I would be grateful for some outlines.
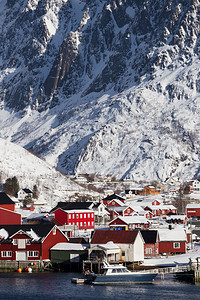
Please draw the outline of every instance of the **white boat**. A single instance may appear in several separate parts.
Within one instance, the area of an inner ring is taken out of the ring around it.
[[[140,271],[129,271],[125,266],[121,265],[111,265],[107,263],[104,263],[104,267],[101,270],[101,274],[96,274],[89,272],[84,276],[85,278],[85,283],[98,284],[123,284],[142,283],[152,283],[158,273],[153,271],[154,270]]]

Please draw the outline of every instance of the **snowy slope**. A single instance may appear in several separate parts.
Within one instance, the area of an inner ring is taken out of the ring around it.
[[[29,152],[21,147],[10,142],[4,140],[0,138],[0,170],[1,178],[4,183],[7,178],[13,178],[11,177],[16,176],[19,182],[20,188],[28,188],[32,189],[36,183],[39,193],[39,200],[45,201],[51,206],[55,205],[59,201],[64,201],[68,200],[70,196],[76,193],[88,193],[77,184],[73,182],[70,178],[63,175],[54,168],[44,161]]]
[[[200,125],[199,120],[200,111],[199,98],[200,89],[199,56],[200,47],[199,40],[199,20],[200,4],[198,0],[181,0],[129,1],[83,0],[43,1],[33,0],[25,1],[1,0],[0,5],[0,74],[0,136],[33,151],[66,174],[83,173],[113,174],[120,178],[131,178],[136,181],[143,180],[149,181],[154,179],[163,180],[170,176],[184,180],[199,176],[200,141],[199,130]]]

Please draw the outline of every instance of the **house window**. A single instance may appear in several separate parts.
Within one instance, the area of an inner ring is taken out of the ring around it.
[[[152,248],[146,248],[145,253],[149,255],[150,254],[152,254]]]
[[[1,251],[1,257],[12,257],[12,251]]]
[[[13,239],[13,245],[17,245],[18,244],[17,239]]]
[[[56,227],[54,227],[53,230],[53,235],[56,235]]]
[[[94,226],[94,222],[92,220],[92,226]]]
[[[82,218],[82,214],[80,214],[80,218]]]
[[[27,245],[30,245],[31,244],[31,240],[29,239],[27,239],[26,242]]]
[[[39,251],[28,251],[28,256],[31,257],[38,257],[39,253]]]
[[[88,218],[90,218],[90,214],[88,212]]]
[[[122,250],[122,256],[125,256],[125,252],[126,251]]]
[[[88,221],[88,226],[90,226],[90,221]]]
[[[173,245],[174,249],[179,249],[180,247],[180,243],[178,242],[174,242]]]
[[[69,219],[71,219],[71,214],[69,214]]]
[[[77,213],[76,216],[77,220],[79,217],[79,215]]]
[[[80,222],[80,226],[82,227],[82,222]]]
[[[127,212],[130,213],[130,209],[128,207]]]
[[[84,218],[86,218],[86,214],[84,214]]]
[[[86,226],[86,222],[84,222],[84,226]]]

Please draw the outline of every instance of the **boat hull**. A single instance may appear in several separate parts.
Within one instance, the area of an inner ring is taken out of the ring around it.
[[[94,281],[92,281],[92,284],[96,285],[101,284],[127,284],[146,283],[152,283],[152,282],[155,278],[157,275],[157,273],[151,273],[145,274],[137,273],[135,274],[129,274],[121,276],[111,275],[103,276],[105,275],[97,275]]]

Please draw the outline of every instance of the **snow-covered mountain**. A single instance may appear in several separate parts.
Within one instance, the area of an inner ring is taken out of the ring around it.
[[[67,174],[76,173],[114,174],[119,178],[131,178],[136,181],[157,179],[164,180],[170,176],[185,179],[199,176],[200,139],[199,130],[200,107],[199,103],[200,83],[199,59],[200,47],[199,31],[200,27],[200,0],[97,0],[17,0],[0,0],[0,136],[31,150],[41,157]]]

